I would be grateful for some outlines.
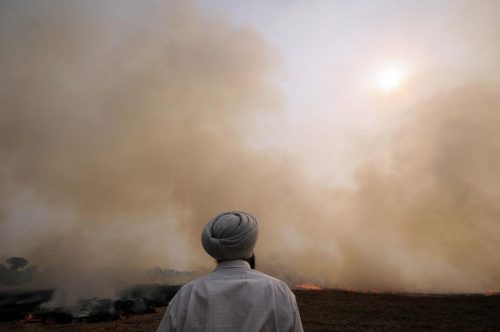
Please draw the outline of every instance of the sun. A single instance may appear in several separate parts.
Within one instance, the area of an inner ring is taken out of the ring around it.
[[[400,88],[402,84],[405,77],[405,72],[404,67],[392,65],[394,66],[389,66],[382,69],[378,72],[377,79],[377,83],[380,88],[384,91],[389,93],[394,91]]]

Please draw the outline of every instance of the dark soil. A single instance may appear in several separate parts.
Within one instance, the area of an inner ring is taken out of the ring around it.
[[[489,296],[481,295],[413,295],[364,293],[337,291],[299,291],[295,291],[305,331],[461,331],[500,331],[500,295]]]
[[[305,331],[460,331],[500,331],[500,295],[419,295],[362,293],[331,290],[316,291],[298,290],[295,291]],[[0,331],[155,331],[163,315],[165,308],[160,308],[154,313],[131,316],[117,321],[98,323],[47,324],[19,322],[0,323]]]

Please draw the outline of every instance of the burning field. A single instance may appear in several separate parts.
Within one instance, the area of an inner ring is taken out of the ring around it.
[[[312,290],[299,289],[295,291],[305,331],[487,331],[498,331],[500,327],[500,294],[444,295],[400,294],[317,289]],[[157,328],[165,310],[165,302],[174,294],[176,289],[172,287],[148,286],[143,285],[132,289],[119,300],[111,301],[90,301],[82,303],[79,312],[44,311],[39,306],[41,301],[51,296],[49,291],[18,293],[20,294],[1,294],[0,317],[0,331],[153,331]],[[13,303],[14,297],[17,302]]]
[[[176,287],[210,271],[214,263],[204,252],[199,237],[204,223],[222,211],[239,210],[250,212],[259,220],[259,239],[255,251],[258,269],[294,285],[306,331],[429,330],[500,331],[500,266],[498,256],[500,249],[500,6],[498,1],[383,2],[329,1],[208,1],[204,0],[84,1],[25,0],[0,2],[0,262],[0,314],[0,330],[77,330],[154,331]]]
[[[0,292],[0,321],[21,321],[25,323],[54,324],[85,323],[96,323],[119,320],[130,316],[157,312],[156,308],[166,306],[178,290],[180,286],[146,285],[136,285],[123,291],[117,299],[107,299],[99,298],[81,299],[70,306],[55,306],[50,303],[56,291],[52,290],[5,292]]]

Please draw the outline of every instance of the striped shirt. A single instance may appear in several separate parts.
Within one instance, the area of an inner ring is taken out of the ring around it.
[[[206,276],[188,283],[181,288],[171,301],[157,331],[157,332],[184,331],[249,331],[303,331],[294,294],[284,282],[252,269],[246,261],[240,260],[219,262],[215,271]]]

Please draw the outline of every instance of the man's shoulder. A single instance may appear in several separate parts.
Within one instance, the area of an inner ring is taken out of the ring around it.
[[[268,282],[278,285],[282,287],[288,288],[288,285],[283,281],[279,279],[269,275],[263,272],[255,270],[252,270],[252,273],[257,277],[259,277],[268,280]]]
[[[198,284],[203,282],[209,278],[209,276],[214,272],[212,272],[208,274],[195,279],[190,281],[183,285],[180,289],[181,290],[185,291],[193,288]]]
[[[291,290],[287,284],[283,281],[277,278],[260,271],[252,269],[253,270],[248,270],[247,273],[246,277],[250,279],[253,278],[258,280],[258,281],[261,285],[266,284],[272,288],[279,291],[284,294],[293,294]]]
[[[245,271],[244,279],[257,279],[261,282],[263,282],[281,289],[291,292],[289,286],[283,281],[267,274],[253,269]],[[193,280],[187,283],[180,288],[184,291],[189,291],[196,287],[203,284],[212,282],[213,280],[221,278],[221,273],[217,271],[214,271],[206,275]],[[243,276],[241,275],[237,276],[231,276],[237,278]],[[228,277],[225,275],[224,279]]]

